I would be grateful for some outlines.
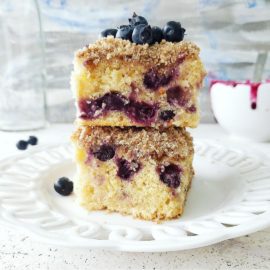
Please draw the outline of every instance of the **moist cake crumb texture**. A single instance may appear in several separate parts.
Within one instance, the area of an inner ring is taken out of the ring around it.
[[[80,51],[76,53],[71,83],[77,106],[78,122],[83,125],[98,126],[149,126],[156,127],[165,126],[196,127],[199,120],[199,111],[197,98],[199,88],[205,75],[205,71],[199,57],[199,48],[192,43],[184,41],[176,43],[162,41],[153,45],[138,45],[122,39],[107,37],[99,40]],[[164,120],[160,115],[169,110],[174,114],[170,119]],[[176,89],[173,102],[171,96]]]
[[[184,129],[172,127],[162,131],[153,128],[119,127],[84,127],[80,126],[75,132],[72,137],[75,148],[78,172],[75,184],[75,190],[81,205],[90,210],[96,210],[105,209],[131,215],[148,220],[159,220],[175,218],[182,214],[187,194],[193,174],[192,162],[193,154],[192,138]]]

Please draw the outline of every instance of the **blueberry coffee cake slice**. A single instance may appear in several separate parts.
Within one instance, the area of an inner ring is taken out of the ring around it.
[[[199,57],[199,48],[191,42],[183,40],[185,29],[177,22],[168,22],[162,30],[158,27],[148,25],[146,19],[135,14],[130,20],[130,24],[121,26],[117,29],[108,29],[100,33],[102,37],[93,43],[76,52],[74,60],[74,70],[72,74],[71,84],[76,101],[79,124],[94,126],[148,126],[157,127],[161,126],[196,127],[199,120],[199,111],[197,97],[205,74],[205,70]]]
[[[153,128],[127,127],[99,127],[79,126],[72,136],[76,154],[77,174],[74,189],[80,204],[88,210],[99,210],[104,209],[130,215],[148,220],[158,220],[171,219],[179,216],[183,213],[184,205],[193,175],[192,161],[193,157],[193,146],[191,137],[183,128],[171,127],[161,130]]]

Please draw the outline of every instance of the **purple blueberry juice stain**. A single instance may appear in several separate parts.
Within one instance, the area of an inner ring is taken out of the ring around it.
[[[119,159],[116,159],[116,164],[118,168],[117,172],[117,176],[121,178],[122,180],[127,181],[131,180],[131,178],[134,174],[138,172],[140,168],[141,167],[139,163],[133,160],[134,161],[129,161],[121,158],[117,158]]]
[[[102,109],[102,103],[99,99],[95,100],[89,100],[83,99],[85,100],[80,100],[78,105],[80,113],[80,118],[85,120],[89,119],[93,119],[98,117],[102,115],[103,110]]]
[[[127,103],[128,103],[128,100],[123,96],[116,92],[106,93],[102,98],[102,103],[103,103],[105,107],[104,108],[105,110],[116,111],[122,111]]]
[[[159,74],[156,70],[152,69],[151,70],[147,72],[144,76],[144,78],[143,82],[146,87],[154,91],[158,89],[159,87],[168,85],[172,80],[174,76],[174,70],[172,70],[167,74]]]
[[[155,120],[157,111],[157,106],[144,102],[139,102],[134,99],[129,99],[123,96],[117,92],[106,93],[103,97],[98,98],[94,100],[83,100],[79,101],[80,118],[85,120],[90,119],[94,119],[106,114],[111,111],[123,111],[129,118],[138,123],[149,125]]]
[[[110,92],[99,98],[92,100],[88,100],[86,99],[79,101],[80,118],[85,120],[88,119],[94,119],[99,117],[109,112],[110,111],[123,111],[125,106],[129,102],[128,99],[117,92]]]
[[[184,107],[187,105],[188,99],[187,95],[185,92],[182,88],[178,86],[174,86],[174,87],[169,88],[166,93],[167,95],[167,99],[168,103],[175,106],[179,106]]]
[[[181,172],[182,172],[181,168],[174,164],[170,164],[166,166],[163,165],[157,169],[161,181],[169,187],[172,188],[177,188],[180,186],[181,178]]]
[[[197,110],[195,105],[192,105],[187,108],[186,109],[187,111],[191,113],[195,113]]]
[[[257,103],[258,89],[261,84],[260,82],[252,82],[248,80],[245,82],[230,81],[218,80],[213,80],[210,85],[210,90],[212,86],[217,83],[221,83],[225,85],[229,85],[235,88],[238,85],[249,85],[250,87],[250,106],[252,110],[255,110],[257,107]]]
[[[130,102],[126,108],[125,111],[126,115],[135,122],[146,125],[150,125],[151,123],[155,121],[157,110],[158,109],[156,105],[149,104],[144,102],[130,101]]]
[[[159,117],[162,121],[168,121],[174,118],[175,114],[172,110],[163,110],[165,111],[161,111]]]
[[[115,154],[115,150],[114,147],[108,144],[102,144],[98,149],[94,151],[90,151],[93,155],[93,156],[99,160],[104,162],[109,160],[113,158]]]
[[[250,83],[250,95],[251,105],[251,109],[254,110],[257,108],[257,101],[258,89],[261,84],[262,83]]]

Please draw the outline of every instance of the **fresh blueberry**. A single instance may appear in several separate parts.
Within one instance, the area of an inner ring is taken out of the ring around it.
[[[28,142],[23,140],[19,140],[21,141],[18,141],[16,145],[17,149],[22,150],[26,150],[28,146]]]
[[[109,160],[113,158],[115,154],[115,151],[113,147],[109,145],[105,144],[103,144],[97,151],[93,152],[93,155],[98,159],[101,161],[105,161]]]
[[[140,16],[138,16],[134,11],[132,18],[129,19],[129,22],[131,26],[135,27],[135,26],[140,24],[147,25],[148,23],[146,19],[144,17]]]
[[[38,143],[38,138],[34,136],[29,136],[28,143],[31,145],[37,145]]]
[[[156,71],[152,69],[151,70],[147,72],[144,76],[144,80],[143,81],[145,86],[148,88],[153,90],[157,90],[160,86],[164,86],[168,84],[169,84],[173,77],[173,75],[171,74],[166,75],[166,74],[161,75]]]
[[[163,29],[163,34],[166,41],[177,42],[182,41],[184,37],[185,29],[180,26],[182,25],[178,22],[173,21],[168,21]]]
[[[55,191],[61,195],[66,196],[71,194],[73,190],[73,182],[69,179],[66,177],[62,177],[58,179],[56,183],[54,183],[54,187]]]
[[[154,121],[156,114],[157,109],[155,105],[147,104],[149,103],[141,102],[131,101],[128,105],[126,109],[126,114],[132,119],[136,122],[141,123],[147,125]]]
[[[103,30],[100,34],[100,37],[106,37],[110,35],[114,37],[116,36],[117,30],[118,29],[105,29],[107,30]]]
[[[132,36],[132,41],[137,44],[151,44],[152,42],[152,30],[150,26],[149,25],[139,24],[140,25],[136,25],[133,31]]]
[[[116,162],[118,167],[117,176],[118,176],[123,180],[129,180],[135,173],[139,171],[140,167],[140,164],[135,161],[132,161],[130,162],[124,159],[118,159]]]
[[[170,164],[167,166],[161,166],[163,167],[159,168],[160,174],[160,180],[168,186],[168,187],[175,188],[179,187],[181,179],[181,174],[182,170],[176,165],[174,164]]]
[[[166,111],[161,111],[160,116],[159,114],[160,119],[164,121],[168,121],[174,118],[175,114],[172,110],[164,110]]]
[[[132,36],[133,28],[129,25],[122,25],[122,27],[121,25],[117,31],[116,36],[116,38],[118,38],[132,41]]]
[[[152,29],[152,42],[153,44],[157,42],[158,43],[160,43],[163,38],[163,33],[161,29],[162,28],[160,28],[157,26],[153,26]]]
[[[110,92],[112,93],[108,93],[103,96],[102,101],[105,105],[105,110],[118,111],[119,111],[123,110],[124,106],[128,103],[128,100],[123,96],[116,92]]]

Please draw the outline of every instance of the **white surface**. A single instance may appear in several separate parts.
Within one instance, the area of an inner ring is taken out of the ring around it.
[[[211,88],[211,101],[214,114],[219,124],[229,132],[234,135],[249,139],[256,141],[270,141],[270,126],[269,122],[270,116],[270,83],[263,83],[258,88],[257,105],[257,109],[251,109],[251,104],[250,93],[251,89],[250,85],[240,84],[234,87],[231,85],[227,85],[223,83],[215,83]]]
[[[269,239],[270,231],[269,229],[253,234],[248,237],[243,237],[227,241],[208,247],[195,250],[177,252],[149,254],[145,253],[140,254],[84,249],[74,249],[55,247],[38,243],[25,234],[10,230],[4,227],[0,227],[0,258],[2,269],[101,269],[137,269],[226,269],[230,268],[237,269],[268,269],[270,256],[269,253],[270,248]],[[36,133],[40,139],[40,144],[43,145],[46,141],[55,143],[59,142],[66,141],[72,128],[71,126],[55,126],[50,129],[41,131]],[[194,137],[215,138],[221,143],[225,142],[240,147],[247,148],[246,145],[236,141],[229,140],[217,126],[202,126],[193,131]],[[16,151],[14,146],[17,139],[25,137],[21,134],[9,133],[0,133],[0,144],[2,157]],[[269,161],[270,148],[270,144],[249,144],[248,150],[258,149],[262,151],[262,157]]]

